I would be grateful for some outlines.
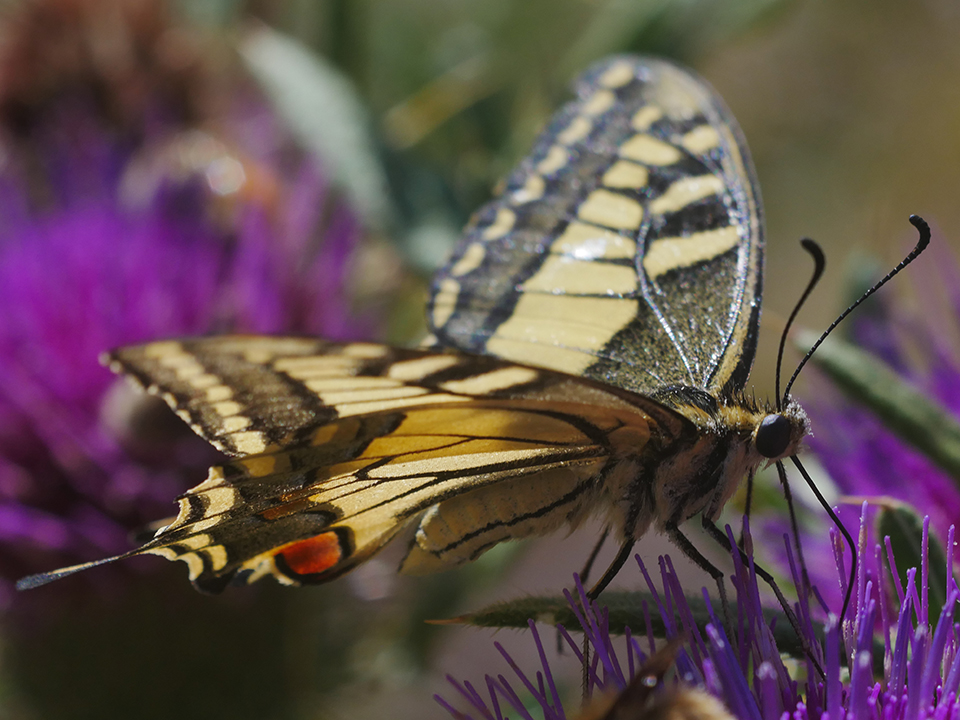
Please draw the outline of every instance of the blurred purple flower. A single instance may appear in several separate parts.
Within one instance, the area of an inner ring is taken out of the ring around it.
[[[679,687],[695,688],[719,699],[731,716],[743,720],[876,718],[886,720],[944,720],[960,717],[960,627],[952,622],[960,591],[952,582],[944,608],[928,608],[926,586],[930,568],[922,566],[919,593],[916,572],[910,571],[905,589],[894,580],[899,609],[885,609],[892,595],[879,587],[881,579],[864,570],[859,573],[848,619],[841,628],[835,615],[829,613],[823,631],[814,624],[808,604],[803,599],[794,606],[804,638],[825,675],[821,677],[808,656],[803,662],[804,670],[784,662],[762,610],[754,567],[744,567],[733,553],[738,614],[734,621],[734,636],[729,638],[715,614],[702,630],[698,626],[669,558],[661,558],[659,586],[654,583],[641,561],[640,565],[656,607],[643,607],[644,614],[658,613],[665,624],[667,638],[686,637],[685,647],[677,654],[674,677],[665,680],[661,693]],[[486,676],[484,693],[470,683],[448,678],[460,699],[451,702],[437,695],[437,701],[457,720],[503,720],[510,711],[527,720],[534,718],[522,695],[530,695],[546,720],[561,720],[578,714],[566,711],[533,621],[530,628],[541,658],[541,666],[532,679],[497,645],[517,679]],[[642,642],[628,632],[616,642],[608,632],[606,608],[588,601],[576,577],[578,599],[566,595],[594,653],[589,675],[589,693],[623,691],[655,648],[652,635]],[[583,661],[579,646],[561,626],[559,630],[578,660]],[[861,556],[866,553],[866,508],[861,519]],[[847,583],[843,562],[837,562],[841,585]],[[799,588],[803,584],[794,564],[793,578]],[[931,627],[931,612],[940,614]]]
[[[114,346],[167,337],[222,332],[281,332],[346,337],[373,331],[370,323],[351,316],[345,281],[361,232],[354,215],[333,194],[318,167],[291,148],[276,120],[262,105],[242,96],[224,125],[232,125],[227,140],[196,129],[171,128],[132,147],[98,125],[92,113],[46,115],[32,134],[47,139],[33,159],[46,170],[40,182],[16,162],[0,168],[0,605],[11,602],[9,581],[30,572],[128,549],[128,530],[170,513],[172,499],[200,477],[210,457],[204,443],[167,426],[148,402],[127,398],[109,371],[99,366],[98,355]],[[148,423],[148,431],[137,436],[136,423]],[[42,186],[42,203],[32,192]]]

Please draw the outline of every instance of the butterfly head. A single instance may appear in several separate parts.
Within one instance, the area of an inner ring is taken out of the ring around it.
[[[781,410],[765,414],[756,425],[753,432],[753,443],[757,453],[770,461],[776,461],[797,454],[804,438],[810,433],[810,424],[807,415],[798,403],[792,399],[789,399]]]

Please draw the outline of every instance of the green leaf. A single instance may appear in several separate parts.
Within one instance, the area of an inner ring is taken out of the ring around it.
[[[371,124],[358,93],[348,78],[300,43],[265,26],[246,33],[240,43],[239,51],[248,68],[280,115],[300,142],[320,159],[323,168],[345,191],[354,208],[369,226],[383,227],[392,213],[387,189],[386,174],[379,160],[370,130]]]
[[[960,421],[937,402],[917,389],[875,356],[839,339],[831,338],[820,346],[812,359],[851,399],[869,408],[892,432],[925,455],[960,484]],[[808,347],[813,343],[809,334],[804,333],[800,340]]]
[[[493,604],[479,611],[440,622],[445,623],[457,623],[483,627],[527,629],[529,619],[548,625],[560,624],[571,630],[580,628],[572,609],[562,596],[531,596]],[[623,635],[625,627],[629,627],[634,635],[645,635],[648,631],[642,603],[647,603],[650,610],[651,626],[650,630],[655,637],[665,637],[665,626],[652,595],[644,592],[609,591],[602,594],[601,601],[609,612],[609,631],[611,635]],[[803,650],[800,642],[786,618],[777,610],[764,610],[768,626],[776,618],[773,633],[780,652],[803,658]],[[703,628],[707,623],[712,622],[705,603],[701,597],[689,597],[686,602],[698,627]],[[729,616],[736,619],[738,610],[734,603],[728,605]],[[678,616],[675,623],[681,624]]]
[[[922,563],[922,543],[923,521],[918,512],[911,506],[905,503],[884,499],[878,503],[881,509],[876,519],[876,526],[878,537],[890,537],[893,554],[896,560],[901,588],[906,586],[906,571],[911,568],[920,568]],[[928,600],[930,609],[942,608],[946,601],[948,582],[947,562],[945,549],[931,530],[928,537],[927,557],[929,571]]]

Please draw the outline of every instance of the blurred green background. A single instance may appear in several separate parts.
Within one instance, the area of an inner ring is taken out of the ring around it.
[[[768,236],[764,329],[754,380],[761,396],[772,389],[773,353],[779,330],[808,276],[809,262],[796,241],[809,235],[825,246],[828,275],[801,319],[809,328],[822,329],[842,308],[849,265],[892,266],[916,239],[906,217],[916,212],[932,223],[936,240],[956,248],[960,221],[960,5],[950,0],[748,0],[530,0],[180,0],[176,16],[223,44],[225,60],[249,71],[307,149],[317,153],[365,224],[369,266],[356,277],[358,297],[376,295],[388,263],[393,302],[385,310],[384,336],[398,342],[416,339],[427,279],[472,211],[487,198],[494,183],[522,156],[579,69],[612,52],[663,54],[692,66],[720,92],[740,123],[754,155],[766,208]],[[41,610],[27,618],[11,611],[0,626],[0,718],[415,718],[444,716],[430,696],[444,688],[444,672],[481,682],[482,673],[503,671],[488,633],[424,625],[423,619],[450,616],[497,598],[558,589],[581,564],[594,539],[588,529],[571,538],[533,543],[521,559],[508,548],[489,553],[476,566],[432,579],[395,578],[396,547],[352,576],[329,586],[291,590],[270,586],[229,591],[221,597],[202,597],[185,583],[183,568],[145,559],[122,590],[105,589],[57,603],[58,584],[36,592]],[[522,637],[500,633],[522,663],[533,655]],[[365,130],[337,143],[343,125]],[[5,12],[16,12],[22,1],[4,3]]]

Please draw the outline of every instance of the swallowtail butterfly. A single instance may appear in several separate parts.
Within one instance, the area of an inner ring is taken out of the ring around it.
[[[400,570],[411,573],[435,572],[472,560],[497,543],[577,525],[590,515],[600,515],[622,542],[621,558],[651,526],[683,538],[676,527],[698,513],[714,520],[745,477],[764,463],[796,454],[809,428],[804,411],[789,398],[779,412],[758,405],[743,393],[756,349],[762,288],[763,224],[758,190],[745,142],[719,96],[691,73],[662,60],[622,56],[603,61],[575,82],[576,99],[561,108],[494,200],[475,213],[448,262],[436,273],[427,307],[431,338],[417,349],[294,337],[238,336],[162,341],[116,350],[105,358],[109,366],[165,400],[196,432],[233,458],[179,499],[179,514],[141,547],[118,557],[151,554],[185,562],[194,585],[208,592],[270,576],[287,585],[329,581],[358,566],[410,525],[416,529]],[[117,557],[23,579],[28,588]]]

